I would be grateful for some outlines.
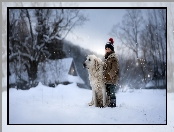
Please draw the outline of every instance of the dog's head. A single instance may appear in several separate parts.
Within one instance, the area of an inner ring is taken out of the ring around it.
[[[97,69],[97,67],[99,64],[99,63],[101,60],[94,55],[88,55],[86,60],[83,65],[85,67],[83,68],[90,69],[95,69],[93,68]]]

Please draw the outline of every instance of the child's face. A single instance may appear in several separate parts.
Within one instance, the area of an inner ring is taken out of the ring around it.
[[[105,51],[105,53],[107,53],[111,51],[111,49],[110,48],[106,48]]]

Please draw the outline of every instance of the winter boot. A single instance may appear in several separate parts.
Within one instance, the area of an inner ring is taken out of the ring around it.
[[[110,95],[110,102],[109,107],[116,107],[116,102],[115,89],[115,85],[111,84],[110,86],[109,84],[109,88],[110,92],[109,91]]]
[[[113,107],[111,108],[116,107],[116,96],[115,98],[111,98],[110,101],[110,106],[108,107]]]

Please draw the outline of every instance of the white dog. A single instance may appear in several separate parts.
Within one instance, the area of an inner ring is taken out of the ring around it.
[[[98,58],[94,55],[89,55],[88,54],[87,59],[83,65],[84,65],[84,67],[88,69],[89,78],[91,87],[92,87],[92,99],[90,103],[89,104],[88,102],[89,106],[95,105],[95,107],[106,107],[106,88],[104,82],[102,81],[103,75],[103,64],[102,60]]]

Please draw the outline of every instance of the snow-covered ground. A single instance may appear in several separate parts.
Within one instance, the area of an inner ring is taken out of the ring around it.
[[[166,124],[166,90],[136,90],[130,93],[117,93],[117,108],[113,109],[108,107],[103,109],[98,108],[94,107],[90,107],[86,104],[91,100],[91,90],[79,89],[75,83],[68,85],[59,85],[55,88],[46,87],[40,83],[37,87],[26,91],[13,89],[10,89],[9,94],[9,123],[12,124]]]
[[[87,103],[91,100],[91,90],[81,89],[77,87],[76,83],[71,84],[67,85],[59,85],[54,88],[44,86],[40,83],[36,88],[32,88],[29,90],[23,90],[9,89],[9,124],[166,124],[166,90],[137,90],[117,93],[117,108],[97,108],[93,106],[88,107]],[[7,92],[2,92],[2,119],[3,123],[2,127],[3,132],[11,131],[15,129],[18,132],[23,129],[23,127],[15,128],[15,126],[7,125]],[[143,132],[151,130],[159,129],[158,132],[163,132],[162,130],[166,131],[166,129],[172,131],[174,130],[174,116],[171,105],[168,105],[168,112],[167,125],[163,125],[158,128],[154,128],[157,126],[151,125],[146,127],[144,125],[142,131]],[[101,131],[111,130],[115,128],[115,130],[120,129],[119,131],[125,131],[130,128],[136,131],[140,130],[139,125],[138,128],[129,126],[125,127],[126,126],[111,126],[107,129],[100,126]],[[41,127],[35,126],[25,126],[25,131],[28,132],[35,129],[38,131],[46,132],[49,128],[52,129],[52,125],[45,129],[44,128],[45,126]],[[173,103],[174,101],[173,93],[168,95],[168,102]],[[56,131],[55,128],[51,131]]]

